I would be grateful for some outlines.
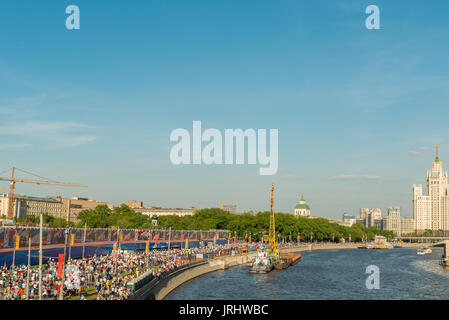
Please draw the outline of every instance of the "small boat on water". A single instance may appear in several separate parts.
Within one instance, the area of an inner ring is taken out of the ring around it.
[[[385,244],[375,244],[373,248],[374,249],[388,249],[392,247]]]
[[[255,258],[254,262],[250,267],[249,273],[268,273],[272,271],[274,267],[274,264],[271,258],[270,256],[269,258],[268,252],[264,250],[265,251],[259,251]]]
[[[358,245],[358,249],[372,249],[374,248],[374,244],[365,244],[367,245],[359,246]]]
[[[427,247],[428,248],[420,248],[417,250],[417,254],[420,255],[425,255],[432,254],[432,249]]]

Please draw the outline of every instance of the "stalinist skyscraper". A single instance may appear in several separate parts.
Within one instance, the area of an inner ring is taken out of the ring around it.
[[[435,231],[449,231],[449,188],[447,171],[443,173],[442,164],[438,156],[438,142],[436,145],[436,155],[435,159],[432,163],[432,170],[427,172],[427,194],[423,195],[422,185],[413,185],[413,213],[415,228],[416,231],[424,231],[428,229]]]

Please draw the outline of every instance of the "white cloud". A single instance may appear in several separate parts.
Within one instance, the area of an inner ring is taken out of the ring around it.
[[[75,147],[92,142],[99,139],[100,137],[93,135],[84,134],[95,128],[82,123],[66,121],[55,121],[51,122],[35,121],[27,121],[23,123],[17,123],[0,127],[0,136],[19,136],[30,141],[36,141],[42,143],[51,148],[56,148]]]
[[[54,148],[75,147],[95,141],[99,139],[100,139],[100,137],[94,136],[74,136],[76,137],[71,137],[58,139],[52,142],[49,146],[53,148]]]
[[[348,174],[344,175],[341,175],[332,177],[332,180],[347,181],[352,181],[350,180],[359,181],[365,181],[363,182],[372,181],[380,181],[385,180],[383,177],[370,175],[361,175]]]
[[[27,144],[24,143],[20,144],[0,144],[0,150],[13,149],[17,149],[31,147],[31,144]]]
[[[74,122],[50,122],[30,121],[26,121],[28,122],[15,124],[0,127],[0,134],[7,135],[32,135],[44,133],[55,133],[62,130],[84,128],[89,128],[89,126],[82,124]]]
[[[294,174],[284,174],[286,175],[282,176],[283,178],[288,179],[302,179],[305,177]]]
[[[12,109],[8,108],[0,107],[0,115],[9,115],[14,113]]]
[[[420,152],[416,151],[410,151],[409,150],[408,155],[413,156],[417,156],[421,154]]]

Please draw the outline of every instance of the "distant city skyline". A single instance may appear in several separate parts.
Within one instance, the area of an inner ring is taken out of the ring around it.
[[[85,197],[117,205],[130,200],[138,200],[150,205],[173,208],[218,207],[221,202],[237,205],[238,211],[269,210],[270,183],[275,183],[274,203],[275,211],[292,213],[303,193],[313,216],[341,219],[343,212],[356,216],[361,208],[380,208],[385,216],[389,207],[401,207],[401,216],[412,216],[412,185],[426,180],[424,173],[434,157],[434,142],[440,142],[439,159],[449,161],[449,108],[449,66],[447,59],[449,30],[446,26],[449,3],[377,0],[381,15],[381,30],[366,30],[365,9],[372,1],[349,1],[345,2],[288,0],[281,3],[270,1],[142,1],[133,5],[102,0],[77,0],[81,15],[81,30],[67,31],[65,8],[73,2],[4,1],[0,2],[0,87],[0,172],[15,166],[51,179],[90,185],[86,190],[45,186],[17,185],[16,193],[35,196]],[[275,176],[259,176],[259,165],[205,166],[186,165],[174,166],[170,161],[170,132],[177,128],[188,128],[198,119],[205,129],[248,128],[279,129],[279,167]],[[7,192],[8,183],[0,183],[0,192]]]

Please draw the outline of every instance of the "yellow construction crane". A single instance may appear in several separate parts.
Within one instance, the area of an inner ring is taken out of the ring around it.
[[[271,189],[271,199],[270,204],[271,208],[270,219],[269,238],[269,242],[268,251],[270,257],[277,258],[279,257],[279,250],[277,244],[275,232],[275,221],[273,205],[274,184],[272,184]]]
[[[15,184],[16,182],[25,183],[30,183],[40,185],[44,184],[47,185],[65,186],[80,187],[86,188],[89,186],[80,184],[67,183],[52,181],[36,180],[16,178],[15,173],[16,168],[13,167],[12,170],[11,178],[1,178],[0,176],[0,181],[9,181],[10,183],[8,198],[8,204],[7,219],[11,220],[15,220],[14,213],[14,198]],[[18,169],[19,170],[29,174],[28,172]]]

